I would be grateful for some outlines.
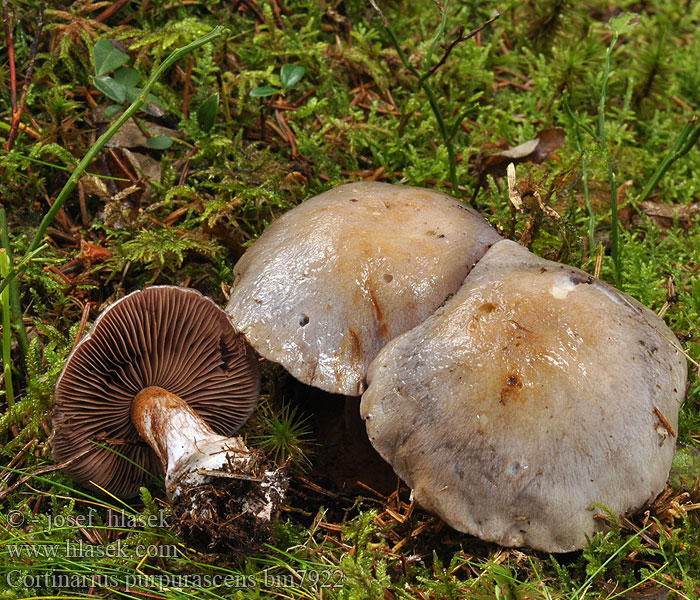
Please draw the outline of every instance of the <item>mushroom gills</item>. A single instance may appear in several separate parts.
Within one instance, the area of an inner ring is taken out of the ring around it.
[[[140,487],[148,483],[149,473],[165,472],[167,491],[179,529],[188,542],[205,550],[226,549],[248,554],[270,538],[270,521],[276,518],[286,485],[285,473],[268,464],[260,453],[248,449],[240,438],[228,437],[247,420],[259,399],[260,377],[256,357],[223,310],[196,290],[171,286],[155,286],[126,295],[101,313],[88,334],[73,349],[56,385],[52,423],[53,427],[52,450],[55,461],[64,462],[64,470],[81,484],[123,498],[137,496]]]

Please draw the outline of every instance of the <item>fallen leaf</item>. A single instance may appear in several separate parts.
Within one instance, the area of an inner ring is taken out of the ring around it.
[[[161,178],[161,165],[160,161],[155,159],[148,155],[130,151],[125,148],[122,151],[124,156],[130,163],[135,172],[139,175],[139,178],[148,182],[152,181],[159,182]]]
[[[565,140],[564,130],[557,128],[551,128],[540,131],[536,139],[527,141],[517,146],[491,155],[482,160],[479,166],[480,179],[489,174],[495,177],[505,177],[508,163],[518,164],[524,162],[531,162],[538,165],[551,156],[553,152],[564,144]]]
[[[78,258],[82,261],[88,264],[88,266],[95,262],[102,262],[110,258],[113,255],[109,249],[99,245],[88,242],[81,238],[81,251]]]
[[[668,204],[645,201],[638,204],[639,209],[645,214],[650,217],[660,226],[666,228],[674,227],[674,223],[678,223],[685,227],[689,227],[693,218],[700,214],[700,202],[680,205],[681,204]]]
[[[137,147],[148,148],[147,139],[137,125],[130,120],[126,122],[112,138],[106,143],[106,147],[111,148],[135,148]],[[178,131],[148,122],[143,123],[151,136],[158,136],[179,137],[180,135]]]

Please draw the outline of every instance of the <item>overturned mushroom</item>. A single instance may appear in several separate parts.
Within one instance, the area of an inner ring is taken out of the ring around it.
[[[262,356],[283,365],[298,380],[334,393],[359,396],[364,389],[367,366],[386,342],[423,321],[452,293],[457,290],[475,262],[479,260],[489,246],[502,238],[480,215],[445,194],[425,189],[379,183],[350,183],[336,188],[306,201],[276,220],[244,255],[235,268],[237,278],[227,309],[235,325]]]
[[[71,461],[65,470],[78,482],[121,497],[133,497],[148,480],[147,472],[165,474],[165,484],[178,526],[191,543],[209,548],[253,549],[268,537],[270,520],[275,517],[286,486],[286,478],[258,452],[248,449],[240,437],[228,437],[249,418],[259,396],[259,375],[254,355],[221,308],[194,290],[161,285],[129,294],[102,312],[91,330],[73,350],[56,385],[53,415],[53,457],[58,461]]]
[[[414,329],[388,343],[370,367],[361,409],[372,444],[414,490],[417,501],[456,529],[507,546],[525,546],[559,553],[583,547],[588,537],[604,527],[604,520],[596,517],[596,502],[620,514],[652,501],[664,488],[673,456],[679,409],[683,398],[687,374],[685,360],[675,336],[658,317],[636,301],[579,270],[538,258],[512,241],[501,241],[493,246],[470,273],[461,289],[436,313]]]

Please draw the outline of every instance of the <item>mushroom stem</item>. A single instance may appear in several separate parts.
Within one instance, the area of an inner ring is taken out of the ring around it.
[[[241,437],[228,437],[217,434],[194,411],[185,401],[178,396],[160,387],[149,387],[140,391],[134,398],[131,408],[131,416],[133,424],[141,436],[152,448],[158,456],[166,472],[166,487],[169,494],[174,493],[177,482],[189,474],[188,479],[203,479],[201,471],[222,471],[232,462],[244,470],[253,455],[243,442]]]
[[[160,387],[146,387],[135,396],[131,406],[131,419],[138,432],[158,456],[166,472],[166,490],[171,503],[174,516],[183,535],[193,545],[206,546],[209,550],[225,548],[234,552],[248,553],[270,537],[270,523],[276,518],[287,487],[287,479],[283,471],[267,461],[262,453],[247,447],[240,436],[228,437],[217,434],[194,411],[182,398]]]

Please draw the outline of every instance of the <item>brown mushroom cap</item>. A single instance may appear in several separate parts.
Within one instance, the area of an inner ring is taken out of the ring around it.
[[[664,488],[674,451],[679,409],[684,395],[687,372],[685,359],[673,333],[649,310],[631,298],[579,270],[539,258],[512,241],[500,241],[489,250],[467,278],[461,289],[436,313],[414,329],[387,344],[370,367],[361,409],[372,444],[414,490],[417,501],[456,529],[507,546],[528,546],[545,551],[564,552],[580,548],[604,524],[593,517],[592,503],[600,502],[618,514],[639,507],[656,497]]]
[[[181,397],[220,435],[230,435],[248,419],[257,401],[259,393],[259,374],[254,354],[234,328],[225,312],[212,301],[195,290],[168,286],[157,286],[134,292],[114,303],[98,317],[92,328],[71,353],[56,386],[53,419],[54,435],[52,444],[54,460],[62,461],[77,457],[65,470],[82,485],[92,481],[119,497],[132,497],[149,479],[145,472],[108,449],[95,445],[93,441],[113,449],[152,473],[162,473],[162,467],[155,453],[140,437],[131,421],[130,410],[133,397],[145,387],[159,386]]]
[[[426,189],[380,183],[352,183],[338,187],[306,201],[276,220],[244,255],[235,268],[237,280],[226,310],[254,348],[264,357],[283,365],[293,376],[303,382],[334,393],[359,396],[364,389],[367,366],[386,342],[418,324],[432,313],[449,295],[457,290],[472,267],[490,245],[502,239],[479,214],[447,195]]]

